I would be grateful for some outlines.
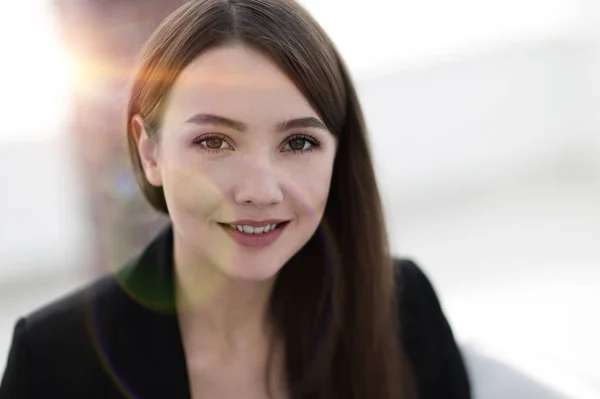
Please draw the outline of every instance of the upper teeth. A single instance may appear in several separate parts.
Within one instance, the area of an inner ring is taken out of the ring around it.
[[[276,227],[277,224],[269,224],[264,226],[258,227],[246,225],[230,225],[231,227],[236,229],[241,232],[248,234],[259,234],[266,233],[272,230]]]

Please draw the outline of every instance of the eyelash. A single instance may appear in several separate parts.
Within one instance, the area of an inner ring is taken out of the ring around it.
[[[203,150],[212,154],[216,154],[220,153],[226,149],[215,149],[209,148],[201,144],[202,142],[213,139],[219,139],[225,142],[231,147],[230,143],[226,136],[216,133],[210,133],[199,137],[193,140],[192,144],[197,147]]]
[[[200,143],[213,139],[219,139],[224,141],[228,146],[232,147],[231,143],[227,137],[221,134],[217,133],[210,133],[199,137],[193,140],[192,144],[197,147],[212,154],[218,154],[229,149],[215,149],[209,148]],[[314,137],[306,134],[295,134],[285,139],[284,146],[290,142],[294,140],[301,139],[307,141],[311,145],[308,149],[298,150],[285,150],[282,152],[289,152],[295,154],[311,152],[316,150],[321,147],[321,142]]]
[[[311,152],[318,150],[321,146],[321,142],[314,137],[306,134],[294,134],[286,139],[284,145],[294,140],[301,139],[306,141],[312,145],[309,148],[304,150],[295,150],[291,149],[289,150],[285,150],[285,152],[290,152],[294,154]]]

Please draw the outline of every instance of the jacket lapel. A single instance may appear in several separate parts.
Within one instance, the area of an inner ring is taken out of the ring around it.
[[[187,369],[175,304],[173,266],[173,239],[171,227],[162,232],[150,245],[140,257],[119,271],[116,278],[121,290],[116,328],[117,332],[114,347],[114,365],[116,381],[127,396],[135,398],[157,398],[189,399],[190,395]]]

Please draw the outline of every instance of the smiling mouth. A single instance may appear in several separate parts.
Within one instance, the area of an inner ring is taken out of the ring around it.
[[[252,225],[246,224],[238,224],[218,223],[232,239],[235,242],[239,245],[245,247],[257,249],[266,247],[276,242],[288,225],[290,221],[283,221],[285,222],[271,223],[252,223]]]
[[[290,222],[288,220],[283,222],[276,223],[270,224],[266,224],[259,226],[243,224],[239,224],[217,223],[222,227],[233,232],[236,232],[247,235],[262,235],[270,233],[270,232],[282,229]]]

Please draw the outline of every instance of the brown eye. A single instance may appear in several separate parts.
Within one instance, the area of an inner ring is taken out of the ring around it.
[[[232,148],[227,139],[223,137],[216,135],[209,136],[205,136],[198,138],[193,141],[193,144],[205,150],[213,152],[219,152],[223,150],[231,150]]]
[[[206,140],[205,141],[205,146],[210,149],[219,149],[222,147],[224,140],[220,138],[214,137],[216,138],[210,138]]]

